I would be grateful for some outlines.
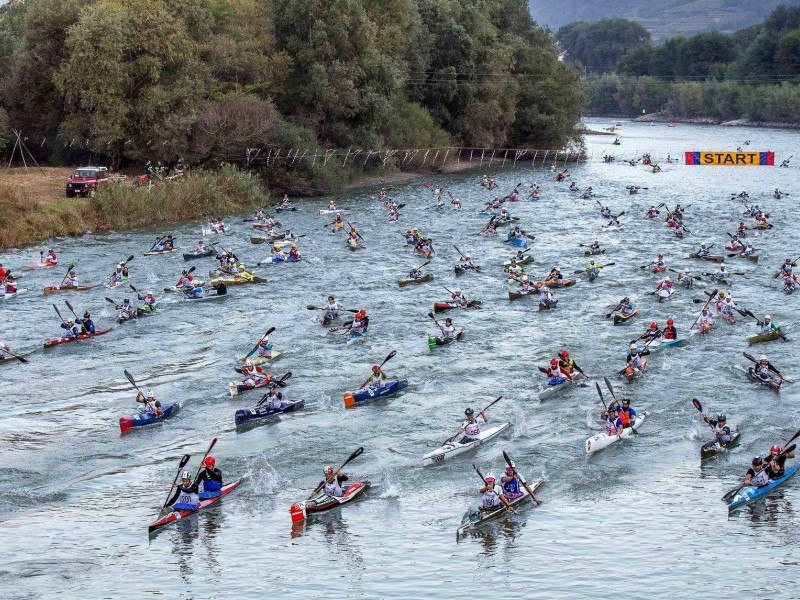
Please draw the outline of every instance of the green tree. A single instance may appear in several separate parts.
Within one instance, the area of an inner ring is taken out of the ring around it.
[[[650,35],[644,27],[637,22],[624,19],[605,19],[594,23],[577,22],[560,28],[556,35],[560,47],[567,52],[567,61],[580,63],[590,72],[606,72],[611,70],[628,51],[650,41]]]

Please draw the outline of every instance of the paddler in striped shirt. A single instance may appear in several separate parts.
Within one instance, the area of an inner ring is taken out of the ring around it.
[[[623,427],[622,420],[617,416],[616,407],[614,406],[609,406],[607,410],[601,413],[601,417],[605,418],[605,433],[610,436],[619,435],[623,432]]]

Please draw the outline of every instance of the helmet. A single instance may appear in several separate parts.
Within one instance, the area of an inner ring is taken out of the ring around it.
[[[638,349],[636,345],[634,344],[633,346],[632,344],[630,350],[632,354],[638,353]]]
[[[485,478],[486,483],[494,483],[496,480],[494,474],[490,473],[491,474],[487,474],[487,476]]]
[[[380,372],[380,366],[378,365],[373,365],[372,370],[373,373],[377,373]]]
[[[725,295],[725,291],[723,290],[719,290],[718,296],[719,294],[719,296],[723,296]]]
[[[548,292],[550,291],[550,288],[548,286],[544,285],[541,287],[541,291]]]
[[[455,288],[454,293],[459,294],[463,291],[459,288]]]
[[[525,282],[529,281],[529,277],[526,275],[525,275],[522,277],[522,281]]]
[[[770,453],[773,455],[777,455],[777,454],[781,453],[782,449],[781,446],[777,445],[773,445],[770,449]]]
[[[90,318],[90,314],[87,312],[85,312],[83,316],[84,319],[88,319]]]
[[[296,249],[297,247],[297,245],[295,244],[291,244],[291,248]]]
[[[769,315],[765,315],[764,318],[765,322],[767,320],[771,320],[771,316]]]
[[[759,359],[761,361],[768,361],[767,356],[762,354]]]
[[[464,258],[467,259],[471,259],[471,256],[469,255],[465,255]]]
[[[558,363],[558,359],[556,358],[552,358],[550,362],[551,365],[556,366]]]
[[[721,422],[725,422],[726,420],[726,415],[722,413],[720,413],[717,417],[717,421]]]
[[[562,358],[568,358],[570,354],[569,351],[565,350],[564,349],[561,353]]]
[[[446,324],[451,323],[452,323],[452,318],[446,318],[445,321]]]
[[[465,416],[472,416],[474,413],[473,409],[468,407],[464,412]]]
[[[690,273],[690,272],[689,268],[685,268],[684,271],[684,273]]]
[[[278,385],[276,382],[272,381],[268,384],[268,388],[270,389],[274,389],[278,387]]]
[[[630,399],[628,398],[623,398],[621,401],[623,405],[630,405]]]
[[[761,465],[762,463],[763,462],[761,457],[757,456],[755,456],[752,460],[751,462],[753,466]]]
[[[324,468],[324,472],[327,476],[327,474],[332,474],[334,471],[333,467],[331,466],[327,466]]]
[[[252,360],[248,358],[248,359],[245,360],[245,365],[248,367],[252,367],[253,365],[253,364]]]
[[[654,322],[650,324],[650,329],[658,329],[658,324]]]
[[[188,274],[187,270],[184,269],[182,272],[182,275],[186,275]]]
[[[70,319],[67,320],[67,324],[71,326],[72,325],[74,324],[74,320],[70,318]]]
[[[154,398],[154,392],[152,390],[148,390],[147,394],[147,398]]]
[[[720,264],[720,269],[723,269],[727,266],[723,263]]]
[[[191,479],[189,471],[183,471],[181,477],[182,480],[187,480],[191,481]]]
[[[240,264],[238,268],[239,271],[244,271],[246,270],[244,265]]]
[[[672,326],[674,324],[674,320],[672,319],[668,319],[667,321],[667,325],[670,326]]]
[[[609,413],[616,412],[616,406],[614,405],[609,405],[607,409],[608,414]]]
[[[595,263],[595,259],[590,259],[590,264],[594,264]]]
[[[705,247],[706,245],[706,244],[704,241],[702,244],[701,242],[701,247]]]
[[[507,465],[504,472],[513,474],[514,472],[514,467],[510,465]]]
[[[203,465],[213,468],[215,467],[215,461],[214,457],[211,456],[207,456],[203,462]]]
[[[666,277],[665,277],[664,281],[667,282],[671,282],[671,278],[668,276]]]

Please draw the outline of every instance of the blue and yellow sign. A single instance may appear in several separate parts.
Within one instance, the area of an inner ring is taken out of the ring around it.
[[[685,152],[685,165],[712,166],[774,166],[775,157],[774,152],[735,152],[713,151],[697,151],[693,152]]]

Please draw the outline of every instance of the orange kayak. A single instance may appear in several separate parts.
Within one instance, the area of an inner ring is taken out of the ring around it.
[[[81,291],[85,291],[93,289],[96,285],[70,286],[64,286],[59,285],[55,286],[48,286],[43,289],[43,293],[47,295],[58,292]]]

